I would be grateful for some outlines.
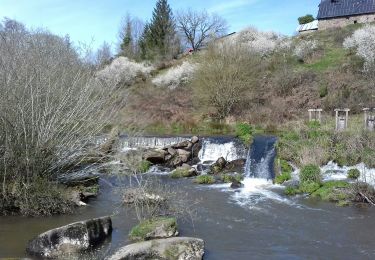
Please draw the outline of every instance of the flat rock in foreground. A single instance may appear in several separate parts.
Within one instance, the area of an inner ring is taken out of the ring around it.
[[[199,260],[203,259],[204,251],[204,242],[202,239],[185,237],[175,237],[171,238],[154,240],[132,244],[124,247],[119,250],[112,256],[107,259],[109,260],[177,260]]]
[[[112,232],[112,222],[110,216],[73,223],[65,226],[50,230],[41,234],[29,242],[26,250],[28,254],[39,257],[50,258],[55,258],[70,254],[79,253],[89,249],[102,243]]]

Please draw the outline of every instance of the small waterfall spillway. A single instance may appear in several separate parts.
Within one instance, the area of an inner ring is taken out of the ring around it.
[[[274,179],[275,176],[274,171],[274,161],[276,154],[275,144],[277,140],[275,137],[258,136],[254,138],[253,143],[249,149],[245,167],[245,177],[250,178],[270,180]]]

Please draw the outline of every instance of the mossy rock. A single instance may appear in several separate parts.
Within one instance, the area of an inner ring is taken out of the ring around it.
[[[214,177],[209,175],[201,175],[197,177],[194,181],[195,183],[200,184],[214,184],[216,181]]]
[[[220,178],[224,183],[231,183],[236,182],[240,182],[245,178],[242,175],[238,174],[222,174]]]
[[[130,240],[135,241],[143,241],[156,239],[173,237],[178,235],[176,218],[172,217],[160,217],[149,220],[145,220],[138,225],[132,228],[129,235]]]
[[[137,171],[141,173],[145,173],[149,171],[151,167],[152,163],[148,162],[150,161],[142,160],[139,164],[137,168]]]
[[[360,172],[358,169],[353,169],[349,170],[348,174],[348,178],[353,179],[355,180],[359,178],[361,173]]]
[[[179,167],[170,174],[170,177],[174,179],[185,178],[187,178],[192,177],[197,175],[197,173],[194,168],[180,167]]]

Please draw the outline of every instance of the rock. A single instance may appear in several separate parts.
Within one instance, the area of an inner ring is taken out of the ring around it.
[[[102,217],[104,218],[93,219],[74,223],[45,232],[28,242],[26,250],[28,254],[38,257],[56,258],[66,255],[64,254],[78,253],[99,245],[109,237],[112,231],[112,222],[110,217]]]
[[[196,143],[195,143],[192,148],[192,157],[194,158],[198,158],[200,150],[202,149],[202,143],[200,142]]]
[[[226,172],[227,171],[238,172],[244,172],[244,168],[246,163],[246,159],[238,159],[227,163],[225,167]]]
[[[154,164],[161,164],[165,163],[165,158],[167,154],[167,152],[163,150],[157,149],[154,149],[146,151],[144,155],[143,154],[143,159],[148,161]]]
[[[191,143],[191,142],[187,140],[188,141],[184,141],[177,144],[172,145],[172,148],[177,149],[184,149],[188,147]]]
[[[195,136],[194,135],[191,139],[191,143],[194,144],[198,143],[199,141],[199,137]]]
[[[173,156],[177,154],[177,152],[174,148],[170,147],[167,149],[167,150],[170,155]]]
[[[288,180],[290,181],[285,181],[282,185],[286,187],[289,187],[298,188],[300,184],[300,181],[298,180]]]
[[[161,239],[137,243],[126,246],[118,250],[115,254],[108,258],[108,260],[165,260],[169,259],[184,260],[199,260],[203,259],[204,251],[204,242],[202,239],[185,237],[175,237],[173,238]]]
[[[177,222],[175,218],[171,217],[161,217],[150,220],[146,220],[142,222],[138,225],[134,227],[131,231],[129,235],[130,240],[135,241],[141,241],[173,237],[178,236],[177,226]]]
[[[166,200],[158,195],[145,192],[143,189],[137,188],[130,188],[125,191],[125,192],[123,196],[123,202],[126,204],[132,204],[136,202],[139,203],[151,204],[155,203],[160,203]]]
[[[237,180],[234,180],[231,185],[230,187],[233,189],[238,189],[243,187],[243,184]]]
[[[183,165],[183,166],[175,168],[177,169],[173,171],[170,176],[173,178],[177,179],[178,178],[186,178],[193,177],[198,175],[198,173],[195,168],[191,167],[190,165],[184,164]]]
[[[217,174],[221,172],[225,167],[227,163],[227,161],[222,157],[220,157],[214,164],[210,166],[210,170],[209,173],[212,174]]]

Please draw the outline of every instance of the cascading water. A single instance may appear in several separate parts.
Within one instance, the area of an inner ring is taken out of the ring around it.
[[[145,136],[147,137],[124,137],[120,139],[122,140],[121,149],[122,151],[126,151],[139,148],[162,148],[170,145],[179,143],[191,139],[188,137],[149,137]]]
[[[245,178],[254,178],[270,180],[274,179],[274,160],[276,155],[275,146],[277,139],[274,137],[260,136],[255,137],[252,145],[249,150],[245,167]]]
[[[246,158],[246,148],[238,140],[231,137],[212,137],[208,138],[203,138],[202,144],[202,148],[199,153],[199,158],[201,162],[211,162],[216,160],[221,157],[225,158],[227,161],[231,161],[242,158]]]

